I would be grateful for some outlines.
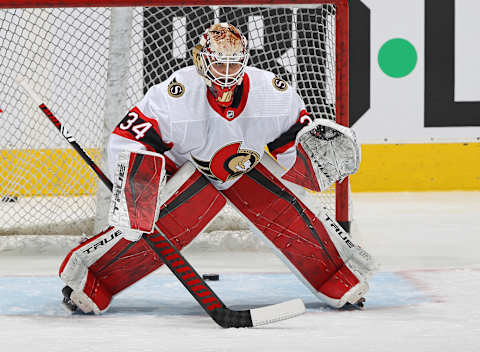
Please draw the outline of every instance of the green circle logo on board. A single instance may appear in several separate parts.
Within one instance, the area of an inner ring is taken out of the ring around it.
[[[397,38],[386,41],[380,49],[378,55],[378,62],[380,67],[385,74],[391,77],[396,78],[404,77],[411,73],[415,67],[417,62],[417,53],[415,47],[407,40],[399,38]]]

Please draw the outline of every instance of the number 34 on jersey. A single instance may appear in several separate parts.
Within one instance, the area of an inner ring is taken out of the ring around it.
[[[127,114],[127,116],[119,125],[120,130],[128,131],[134,135],[137,140],[141,139],[145,136],[147,132],[153,125],[149,122],[145,122],[140,119],[138,113],[132,111]]]

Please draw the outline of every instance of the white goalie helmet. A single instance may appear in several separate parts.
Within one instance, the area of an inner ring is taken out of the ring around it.
[[[198,72],[204,80],[218,103],[224,106],[229,106],[233,98],[233,92],[236,86],[242,83],[244,72],[249,58],[247,46],[247,40],[235,26],[227,23],[217,23],[208,28],[200,37],[200,42],[193,49],[193,60]]]

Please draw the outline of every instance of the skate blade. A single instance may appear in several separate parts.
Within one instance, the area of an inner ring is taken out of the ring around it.
[[[353,304],[348,302],[342,307],[342,310],[363,310],[365,306],[365,301],[367,300],[363,297]]]

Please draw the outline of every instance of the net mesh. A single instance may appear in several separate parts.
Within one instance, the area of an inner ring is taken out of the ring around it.
[[[0,9],[0,151],[1,155],[0,206],[0,234],[69,234],[92,233],[97,204],[97,179],[58,132],[14,81],[19,76],[25,76],[44,101],[95,161],[100,161],[106,119],[121,120],[124,116],[106,116],[107,82],[111,65],[109,49],[111,44],[110,27],[112,10],[108,8],[55,8],[51,9]],[[239,28],[249,39],[250,65],[273,72],[295,87],[313,116],[335,119],[335,6],[330,4],[308,7],[154,7],[133,9],[128,58],[127,90],[124,100],[124,113],[141,99],[149,87],[164,80],[177,69],[193,64],[190,52],[202,32],[214,22],[230,22]],[[331,210],[335,207],[334,189],[315,196],[319,202]],[[221,227],[228,229],[230,223],[223,218]]]

